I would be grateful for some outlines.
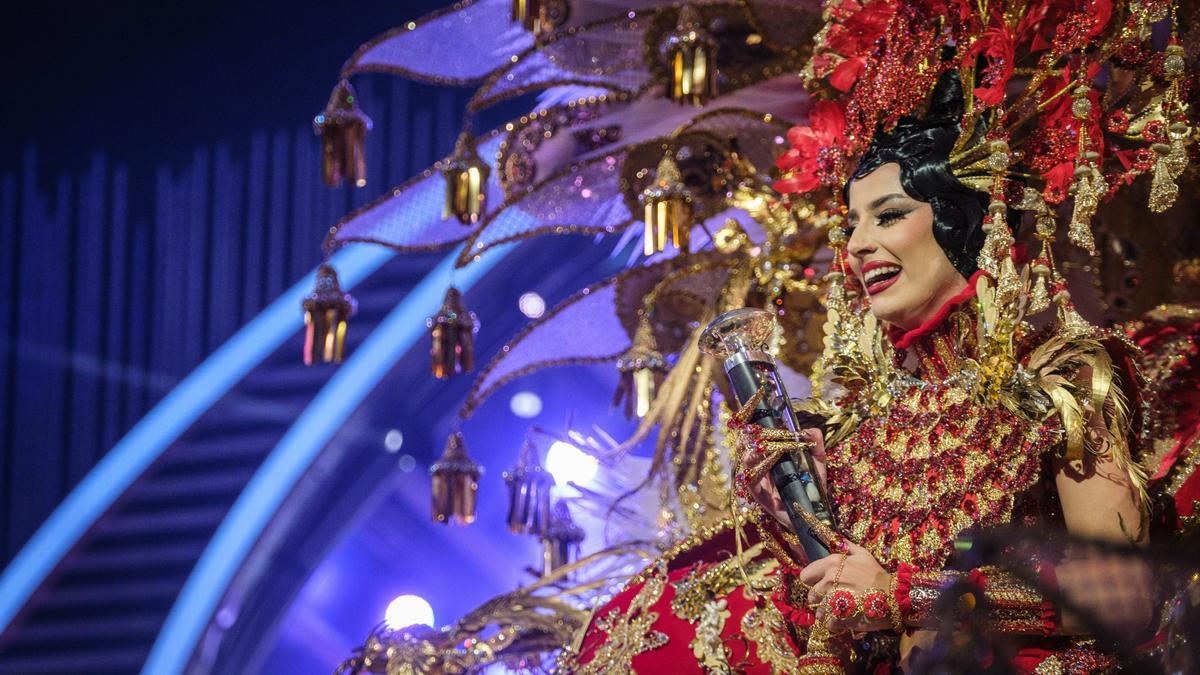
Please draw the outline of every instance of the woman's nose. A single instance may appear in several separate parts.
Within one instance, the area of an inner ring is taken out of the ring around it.
[[[876,247],[870,237],[864,231],[866,228],[860,226],[853,229],[847,243],[847,251],[853,256],[860,259],[874,251]]]

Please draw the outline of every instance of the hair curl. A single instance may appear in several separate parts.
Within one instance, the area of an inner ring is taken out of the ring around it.
[[[987,211],[988,196],[960,182],[951,171],[948,158],[960,133],[960,122],[963,112],[963,90],[957,72],[949,71],[941,76],[936,84],[926,116],[922,119],[914,117],[903,117],[891,132],[878,132],[843,190],[848,193],[850,182],[860,179],[886,163],[899,164],[902,189],[912,198],[930,204],[933,212],[933,235],[953,266],[963,277],[968,278],[978,269],[976,259],[984,243],[983,218]]]

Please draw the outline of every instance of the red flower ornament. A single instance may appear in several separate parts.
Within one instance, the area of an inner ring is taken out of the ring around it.
[[[825,185],[832,185],[839,180],[841,165],[845,156],[846,119],[844,111],[838,103],[830,101],[819,101],[813,105],[809,118],[809,126],[795,126],[787,133],[787,139],[791,147],[776,160],[776,166],[784,173],[784,177],[774,183],[774,189],[782,194],[795,194],[808,192]]]

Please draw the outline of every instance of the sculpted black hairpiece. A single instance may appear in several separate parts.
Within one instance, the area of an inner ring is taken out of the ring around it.
[[[961,182],[951,170],[950,155],[961,132],[959,124],[962,116],[962,87],[956,72],[951,71],[942,75],[936,86],[925,118],[903,117],[891,131],[876,133],[849,180],[858,180],[886,163],[897,163],[900,167],[901,185],[910,197],[931,204],[934,216],[933,230],[935,238],[957,271],[968,279],[978,268],[977,257],[984,244],[983,222],[988,203],[987,195]]]

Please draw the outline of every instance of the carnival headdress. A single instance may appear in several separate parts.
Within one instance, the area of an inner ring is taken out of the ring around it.
[[[844,322],[852,313],[843,283],[846,269],[839,197],[857,156],[868,148],[875,134],[893,129],[903,118],[922,117],[939,76],[956,70],[965,91],[959,137],[947,158],[957,180],[990,196],[983,227],[987,235],[977,260],[996,285],[997,303],[1021,306],[1021,312],[1037,313],[1057,304],[1060,323],[1080,323],[1052,251],[1062,207],[1069,242],[1092,254],[1096,248],[1090,224],[1100,205],[1145,173],[1151,173],[1148,209],[1159,214],[1173,205],[1196,131],[1188,118],[1195,87],[1182,48],[1173,4],[1167,0],[1056,0],[971,2],[967,0],[831,0],[823,6],[828,23],[817,35],[813,55],[804,72],[809,90],[826,99],[816,104],[808,127],[793,129],[788,137],[791,147],[776,164],[785,173],[775,188],[787,194],[829,189],[829,241],[835,252],[830,301],[831,315]],[[1031,213],[1039,251],[1023,279],[1012,257],[1014,239],[1007,218],[1012,208]],[[840,136],[827,133],[832,126],[845,130]]]

